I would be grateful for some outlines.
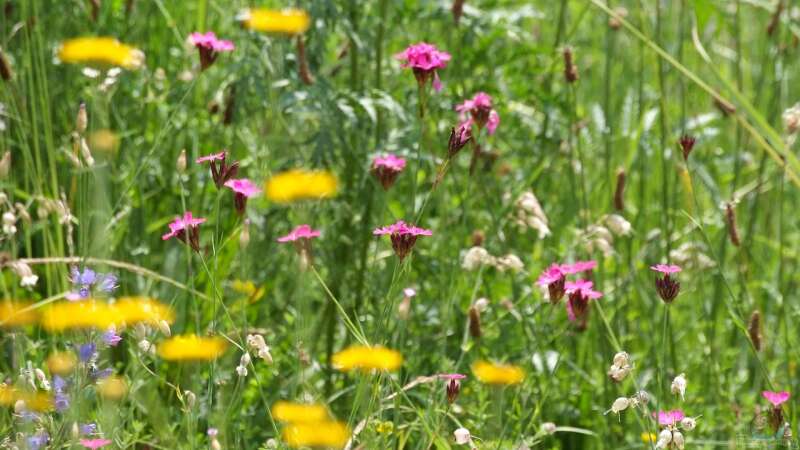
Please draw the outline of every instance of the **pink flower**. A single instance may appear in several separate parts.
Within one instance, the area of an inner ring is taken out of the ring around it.
[[[451,128],[451,133],[448,144],[448,158],[451,158],[457,154],[468,143],[472,140],[471,127],[471,121],[467,121],[459,124],[457,128]]]
[[[555,305],[562,298],[565,293],[565,275],[560,265],[554,263],[539,276],[537,283],[540,286],[547,286],[549,295],[550,302]]]
[[[404,297],[411,298],[417,295],[416,289],[408,287],[410,288],[405,288],[403,289],[403,293]]]
[[[204,34],[197,32],[192,33],[189,38],[190,42],[198,49],[200,57],[201,70],[208,68],[216,59],[219,52],[225,52],[234,50],[235,46],[231,41],[225,40],[218,40],[214,32],[209,31]]]
[[[586,328],[589,309],[589,301],[601,298],[603,293],[592,290],[593,282],[581,279],[575,282],[565,282],[565,293],[569,296],[566,305],[567,312],[569,320],[577,323],[579,331]]]
[[[213,179],[217,188],[221,188],[227,181],[233,179],[236,175],[238,171],[239,163],[235,161],[230,165],[226,164],[227,151],[223,150],[221,152],[204,156],[197,159],[195,163],[209,162]]]
[[[182,218],[177,216],[174,221],[169,224],[170,232],[162,235],[162,240],[167,240],[174,237],[191,246],[194,251],[199,252],[199,225],[205,222],[206,218],[194,218],[191,211],[187,211]]]
[[[439,51],[434,45],[423,42],[417,44],[411,45],[402,52],[395,55],[396,59],[406,61],[400,65],[404,68],[411,68],[419,84],[424,85],[433,75],[433,86],[436,91],[441,91],[441,83],[439,79],[437,70],[446,67],[447,63],[451,58],[450,54],[445,52]]]
[[[778,407],[785,402],[790,398],[790,393],[786,391],[778,392],[767,391],[763,391],[762,396],[770,402],[774,407]]]
[[[653,417],[657,417],[659,425],[664,426],[668,426],[673,425],[685,418],[685,413],[681,410],[673,410],[669,411],[663,411],[653,412]]]
[[[225,182],[224,186],[229,188],[235,192],[234,202],[236,211],[241,215],[245,212],[247,198],[254,196],[262,191],[253,183],[248,179],[244,178],[242,179],[231,179]]]
[[[487,94],[483,92],[479,92],[471,99],[466,100],[461,104],[456,106],[455,110],[461,113],[461,120],[465,123],[470,124],[474,122],[480,130],[485,126],[489,134],[493,134],[498,126],[500,121],[498,113],[492,107],[492,98]]]
[[[320,231],[314,230],[307,224],[303,224],[296,227],[288,234],[284,236],[277,239],[278,242],[283,243],[292,242],[297,241],[301,239],[311,239],[320,236]]]
[[[460,390],[460,380],[461,380],[467,377],[462,374],[452,373],[454,374],[439,374],[438,377],[446,381],[446,393],[448,401],[451,404],[455,402],[459,394]]]
[[[565,264],[561,266],[561,271],[565,274],[572,274],[584,272],[592,270],[596,267],[597,263],[593,260],[586,261],[578,261],[574,263],[570,264]]]
[[[384,157],[376,157],[373,161],[371,171],[381,184],[386,191],[394,184],[401,171],[402,172],[406,165],[405,159],[389,154]]]
[[[681,267],[674,265],[661,264],[657,264],[650,267],[651,270],[662,273],[666,275],[669,275],[673,273],[677,273],[681,271]]]
[[[402,220],[388,226],[373,230],[373,235],[389,235],[391,240],[393,249],[401,261],[409,254],[419,236],[432,236],[432,231],[417,227],[413,225],[408,225]]]
[[[438,374],[438,378],[449,381],[452,380],[460,380],[466,378],[466,375],[455,373],[451,374]]]
[[[112,443],[112,441],[107,439],[81,439],[80,444],[84,447],[90,449],[95,449],[103,447]]]

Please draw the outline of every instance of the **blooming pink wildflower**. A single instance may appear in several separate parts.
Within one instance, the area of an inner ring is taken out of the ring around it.
[[[236,211],[241,215],[245,210],[247,198],[254,196],[262,191],[252,182],[248,179],[244,178],[242,179],[231,179],[225,182],[224,186],[229,188],[234,191],[234,202]]]
[[[402,220],[385,227],[375,229],[373,232],[374,235],[389,235],[391,240],[393,249],[401,261],[410,253],[416,241],[419,236],[432,236],[432,231],[417,227],[413,225],[408,225]]]
[[[174,221],[169,224],[170,232],[162,235],[162,240],[167,240],[174,237],[189,245],[195,252],[199,252],[199,225],[205,222],[206,218],[194,218],[191,211],[187,211],[182,218],[177,216]]]
[[[112,443],[112,441],[108,439],[81,439],[80,444],[84,447],[90,449],[97,449],[103,447]]]
[[[669,411],[663,411],[653,412],[653,417],[657,417],[660,426],[667,426],[674,425],[679,422],[685,418],[685,413],[681,410],[673,410]]]
[[[373,161],[371,171],[381,184],[385,190],[388,190],[394,183],[399,175],[404,169],[406,165],[406,160],[391,154],[389,154],[383,157],[376,157]]]
[[[406,61],[400,66],[404,68],[411,68],[419,84],[424,85],[433,76],[433,86],[436,91],[440,91],[442,87],[437,70],[445,67],[451,58],[450,54],[445,52],[439,51],[434,45],[423,42],[417,44],[411,45],[402,52],[395,55],[396,59]]]
[[[581,279],[575,282],[565,282],[565,293],[569,296],[566,305],[567,312],[569,320],[577,323],[579,330],[585,330],[587,323],[590,300],[598,299],[602,297],[602,293],[592,290],[593,282]]]
[[[451,128],[451,132],[448,144],[448,158],[451,158],[457,154],[468,143],[472,140],[471,125],[469,122],[460,123],[457,128]]]
[[[680,290],[680,284],[677,280],[673,279],[670,275],[681,271],[682,269],[676,265],[656,264],[658,265],[651,266],[650,269],[663,274],[663,278],[656,278],[655,283],[657,291],[664,302],[670,304],[677,296]]]
[[[565,275],[560,265],[556,264],[553,264],[538,277],[537,284],[540,286],[546,286],[548,289],[550,302],[556,305],[565,293],[565,284],[566,280]]]
[[[564,264],[560,266],[561,271],[565,274],[572,274],[590,271],[594,269],[597,264],[595,260],[589,260],[585,261],[577,261],[571,264]]]
[[[774,407],[778,407],[785,402],[790,398],[790,393],[786,391],[778,392],[767,391],[763,391],[762,396],[770,402]]]
[[[281,243],[294,242],[303,239],[307,240],[312,238],[319,237],[321,233],[317,230],[313,230],[308,224],[303,224],[296,227],[288,234],[284,236],[277,239],[277,241]]]
[[[461,104],[456,106],[455,110],[461,113],[461,121],[470,124],[474,122],[480,129],[486,127],[489,134],[493,134],[498,126],[500,121],[498,113],[492,107],[492,98],[487,94],[483,92],[479,92],[471,99],[467,99]]]
[[[227,181],[233,179],[236,175],[238,171],[239,163],[236,161],[229,165],[226,163],[227,151],[223,149],[223,151],[198,158],[195,163],[209,162],[213,179],[217,188],[221,188]]]
[[[230,51],[234,50],[235,46],[231,41],[217,39],[214,32],[209,31],[204,34],[197,32],[192,33],[189,38],[190,42],[198,49],[200,57],[201,70],[205,70],[216,60],[218,53]]]
[[[455,373],[451,374],[439,374],[438,377],[446,381],[446,393],[448,401],[451,404],[455,402],[459,394],[460,390],[460,380],[461,380],[467,377],[462,374]]]

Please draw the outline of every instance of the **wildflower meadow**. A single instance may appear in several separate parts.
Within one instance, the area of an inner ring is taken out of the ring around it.
[[[800,6],[793,0],[2,0],[0,23],[0,449],[310,449],[672,449],[798,448],[798,295],[800,176],[800,89],[795,84],[800,52]]]

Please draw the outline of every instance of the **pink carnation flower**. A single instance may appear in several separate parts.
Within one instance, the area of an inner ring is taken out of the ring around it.
[[[201,70],[204,70],[213,64],[220,52],[226,52],[234,50],[235,46],[231,41],[217,39],[214,32],[209,31],[204,34],[197,32],[192,33],[189,38],[190,42],[199,50]]]
[[[767,391],[763,391],[762,396],[770,402],[776,408],[787,401],[790,397],[790,393],[786,391],[778,392]]]
[[[81,439],[80,444],[84,447],[90,449],[97,449],[103,447],[112,443],[112,441],[107,439]]]
[[[170,232],[162,235],[162,240],[167,240],[174,237],[191,246],[194,251],[199,252],[199,225],[205,222],[206,218],[194,218],[191,211],[187,211],[182,218],[177,216],[174,221],[169,224]]]
[[[653,412],[653,416],[657,418],[660,426],[668,426],[673,425],[679,422],[685,418],[685,413],[681,410],[673,410],[669,411],[663,411]]]
[[[406,160],[391,154],[389,154],[383,157],[376,157],[373,161],[371,171],[381,184],[385,190],[388,190],[395,182],[401,171],[403,171],[406,165]]]
[[[417,227],[413,225],[409,225],[401,220],[389,226],[378,228],[373,231],[373,235],[389,235],[391,240],[393,249],[401,261],[409,254],[419,236],[432,236],[432,231]]]
[[[468,143],[472,140],[471,127],[471,123],[468,121],[459,124],[457,128],[455,127],[451,128],[451,133],[448,144],[448,158],[454,157]]]
[[[677,265],[657,264],[650,267],[651,270],[662,273],[666,275],[670,275],[671,274],[680,272],[683,269]]]
[[[255,184],[248,179],[244,178],[242,179],[231,179],[225,182],[223,186],[230,188],[235,193],[234,202],[236,211],[241,215],[244,213],[246,206],[247,198],[254,196],[260,193],[261,191]]]
[[[314,238],[319,237],[321,233],[317,230],[313,230],[308,224],[303,224],[296,227],[288,234],[276,240],[281,243],[293,242],[297,241],[301,239],[310,239]]]
[[[556,305],[565,293],[565,275],[560,265],[554,263],[539,276],[537,283],[540,286],[546,286],[548,290],[550,302]]]
[[[436,91],[440,91],[442,87],[439,79],[437,70],[446,67],[447,63],[451,58],[450,54],[445,52],[439,51],[434,45],[423,42],[417,44],[411,45],[402,52],[395,55],[396,59],[405,61],[400,66],[404,68],[411,68],[419,84],[422,85],[428,81],[433,75],[433,86]]]
[[[586,328],[589,309],[589,301],[601,298],[603,293],[593,290],[593,282],[581,279],[575,282],[565,282],[565,293],[569,296],[566,305],[567,312],[569,320],[577,323],[579,329],[582,330]]]
[[[213,179],[217,188],[221,188],[227,181],[233,179],[236,175],[238,171],[239,163],[236,161],[229,165],[226,163],[227,153],[224,149],[223,151],[201,157],[195,161],[199,164],[205,162],[209,162]]]
[[[670,304],[677,296],[680,290],[680,284],[677,280],[673,279],[670,275],[681,271],[682,269],[676,265],[658,264],[650,267],[650,269],[663,274],[662,278],[656,278],[655,283],[657,291],[659,295],[665,303]]]
[[[584,272],[592,270],[596,267],[597,264],[595,260],[589,260],[587,261],[577,261],[571,264],[565,264],[561,266],[561,269],[564,274],[572,274]]]
[[[214,153],[204,156],[200,157],[196,159],[196,163],[211,162],[219,160],[224,161],[227,154],[224,150],[218,153]]]
[[[459,394],[460,390],[460,380],[461,380],[467,377],[462,374],[455,373],[451,374],[439,374],[438,377],[446,381],[446,393],[448,401],[451,404],[455,402]]]
[[[489,134],[493,134],[498,126],[500,121],[498,113],[492,107],[492,98],[487,94],[483,92],[479,92],[471,99],[466,100],[461,104],[456,106],[456,110],[461,114],[461,120],[465,123],[470,124],[474,122],[480,129],[486,127]]]

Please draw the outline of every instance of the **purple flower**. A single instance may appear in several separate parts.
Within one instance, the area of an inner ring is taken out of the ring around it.
[[[97,288],[106,293],[110,294],[118,288],[118,278],[114,273],[103,274],[100,282]]]
[[[62,392],[59,392],[54,395],[54,401],[55,409],[59,412],[63,412],[69,408],[70,404],[70,400],[69,395]]]
[[[49,441],[49,436],[47,432],[41,430],[34,435],[27,438],[28,447],[32,450],[37,450],[45,446]]]
[[[54,375],[53,380],[53,388],[55,392],[63,392],[67,385],[67,383],[65,379],[58,375]]]
[[[86,362],[90,360],[95,353],[96,349],[96,345],[94,342],[80,345],[78,350],[80,362]]]
[[[97,431],[97,425],[94,423],[89,423],[85,424],[81,424],[80,427],[80,433],[83,435],[91,435],[96,433]]]
[[[109,368],[98,370],[97,368],[93,368],[90,372],[90,377],[94,379],[94,380],[98,380],[107,378],[113,374],[113,369]]]
[[[66,298],[71,301],[81,300],[91,297],[93,288],[96,287],[101,291],[110,294],[118,287],[117,276],[111,273],[107,274],[98,273],[86,267],[82,272],[76,267],[72,266],[70,273],[70,280],[74,287],[74,291],[67,294]]]
[[[118,345],[122,338],[121,336],[116,333],[116,328],[112,325],[107,331],[103,333],[102,338],[105,344],[112,347]]]

